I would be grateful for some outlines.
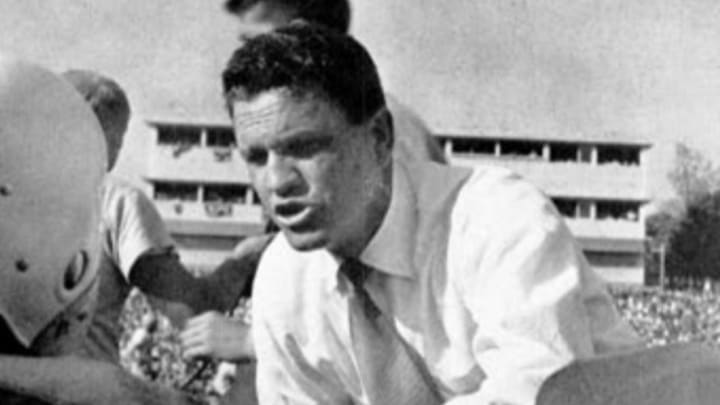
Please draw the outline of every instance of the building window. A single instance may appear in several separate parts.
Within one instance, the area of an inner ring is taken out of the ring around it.
[[[592,160],[592,153],[593,147],[589,145],[583,145],[579,147],[579,153],[577,159],[578,161],[586,163],[590,163]]]
[[[187,145],[189,146],[200,145],[201,139],[201,132],[199,128],[186,126],[166,125],[160,125],[157,127],[158,133],[158,144],[163,145]]]
[[[592,218],[592,203],[589,201],[579,201],[578,204],[577,217],[586,219],[588,218]]]
[[[451,139],[446,137],[438,137],[436,138],[441,149],[445,150],[445,149],[450,141],[451,143]]]
[[[563,198],[553,198],[552,200],[558,211],[562,215],[569,218],[573,218],[577,215],[578,202],[575,200]]]
[[[501,156],[514,156],[534,158],[542,158],[543,144],[538,142],[516,141],[505,141],[501,143]]]
[[[248,186],[244,185],[238,185],[235,184],[231,185],[208,185],[204,186],[204,193],[203,202],[218,202],[234,204],[244,204],[247,194]]]
[[[593,267],[608,268],[630,268],[642,266],[643,261],[642,259],[642,255],[636,253],[626,252],[613,252],[591,251],[585,251],[584,253],[589,262]]]
[[[176,200],[183,201],[197,201],[198,191],[198,186],[193,184],[164,182],[158,182],[154,184],[153,191],[153,199],[160,201]]]
[[[612,201],[599,201],[597,204],[597,219],[604,220],[610,219],[615,220],[638,221],[639,217],[640,204],[636,202]]]
[[[579,160],[578,153],[579,149],[577,145],[569,144],[559,143],[557,144],[551,144],[550,149],[550,161],[555,162],[575,162]]]
[[[212,147],[233,147],[235,144],[235,139],[233,130],[231,128],[217,127],[212,127],[207,129],[207,146]]]
[[[483,139],[457,138],[452,139],[453,153],[462,154],[473,154],[494,155],[495,151],[495,141]]]
[[[605,164],[614,163],[622,165],[640,165],[640,149],[636,147],[618,146],[598,146],[598,164]]]

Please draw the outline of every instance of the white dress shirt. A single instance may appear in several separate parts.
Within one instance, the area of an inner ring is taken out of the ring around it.
[[[420,354],[448,404],[533,404],[542,380],[572,360],[640,344],[630,326],[622,321],[605,286],[591,269],[552,203],[540,192],[507,170],[485,167],[472,170],[420,162],[396,163],[394,167],[392,201],[381,226],[359,259],[377,269],[366,282],[366,289],[383,312],[393,319],[400,335]],[[290,404],[367,404],[367,396],[357,374],[349,331],[346,279],[337,273],[339,261],[325,250],[296,252],[281,234],[270,244],[260,263],[253,298],[254,337],[258,359],[258,396],[261,405]]]

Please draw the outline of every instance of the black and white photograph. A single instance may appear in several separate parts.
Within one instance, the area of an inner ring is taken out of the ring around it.
[[[720,2],[705,0],[0,0],[0,405],[720,405]]]

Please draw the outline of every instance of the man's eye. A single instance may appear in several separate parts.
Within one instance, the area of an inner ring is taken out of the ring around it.
[[[250,150],[243,153],[243,155],[248,164],[256,166],[260,166],[264,165],[267,161],[268,155],[267,151],[261,150]]]
[[[309,140],[288,145],[285,152],[290,155],[301,158],[310,157],[328,148],[330,144],[331,140],[327,139],[315,139],[313,140]]]

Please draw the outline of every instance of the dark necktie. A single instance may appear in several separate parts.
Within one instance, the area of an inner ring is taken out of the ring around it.
[[[370,405],[437,405],[443,402],[435,384],[420,357],[398,333],[391,318],[382,313],[364,288],[364,282],[373,269],[355,259],[346,259],[338,270],[349,279],[353,287],[349,295],[349,317],[352,346],[358,363],[359,374],[366,389]]]

